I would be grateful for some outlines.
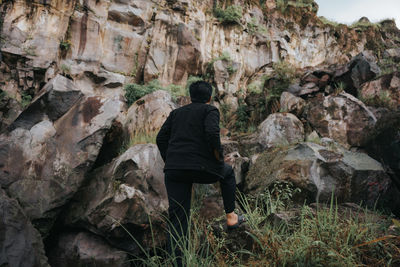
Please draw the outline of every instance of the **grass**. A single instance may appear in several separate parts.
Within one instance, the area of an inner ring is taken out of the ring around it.
[[[383,58],[379,60],[378,65],[380,67],[381,71],[380,77],[381,76],[392,73],[396,71],[400,68],[400,62],[396,62],[393,58],[387,57],[389,58]]]
[[[133,135],[129,138],[129,141],[124,142],[122,145],[118,154],[120,155],[122,154],[131,147],[138,144],[156,144],[156,137],[158,132],[145,132],[141,131]]]
[[[252,241],[252,246],[233,249],[232,242],[242,242],[231,238],[237,238],[236,234],[231,235],[218,227],[218,223],[224,222],[223,217],[208,223],[202,221],[198,212],[199,208],[194,208],[190,220],[190,233],[187,239],[179,240],[178,244],[183,252],[183,266],[392,266],[397,266],[400,262],[400,239],[399,235],[388,234],[388,226],[393,222],[400,222],[363,208],[345,208],[336,204],[333,195],[329,204],[320,204],[312,208],[306,205],[297,208],[297,215],[290,220],[279,223],[272,223],[269,219],[273,213],[289,211],[296,207],[291,200],[298,191],[289,183],[282,182],[254,197],[240,194],[239,200],[247,218],[247,230],[243,234],[249,237]],[[174,257],[167,254],[163,248],[151,248],[152,254],[147,252],[135,260],[140,262],[142,266],[173,266]]]
[[[330,25],[328,26],[336,27],[340,25],[338,22],[331,20],[328,19],[323,16],[320,16],[319,18],[321,22],[325,25]]]
[[[395,101],[392,100],[391,96],[391,92],[387,90],[382,90],[378,95],[366,96],[362,96],[362,94],[361,93],[357,94],[360,96],[358,98],[364,103],[369,106],[380,107],[388,108],[389,109],[394,110],[396,109],[396,105]]]
[[[371,27],[377,30],[380,28],[380,24],[379,23],[365,22],[355,21],[357,22],[352,23],[350,26],[350,28],[366,28]]]

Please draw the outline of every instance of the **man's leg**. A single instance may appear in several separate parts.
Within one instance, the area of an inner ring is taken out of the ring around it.
[[[168,253],[172,253],[174,251],[176,257],[181,257],[181,249],[178,245],[184,245],[183,238],[187,238],[188,222],[190,215],[191,194],[192,188],[192,183],[190,182],[187,183],[183,182],[175,181],[174,177],[176,173],[175,171],[167,171],[165,174],[165,183],[167,191],[168,196],[169,208],[168,210],[169,214],[169,230],[167,244]],[[177,260],[177,265],[181,267],[181,260]]]
[[[231,166],[225,163],[224,165],[224,169],[223,174],[224,178],[220,179],[220,183],[223,201],[224,207],[226,214],[232,213],[234,211],[235,207],[235,198],[236,184],[235,175],[233,170]]]

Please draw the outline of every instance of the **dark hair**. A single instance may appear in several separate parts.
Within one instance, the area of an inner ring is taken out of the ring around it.
[[[212,94],[212,87],[208,82],[202,81],[196,81],[190,85],[189,89],[191,100],[192,102],[199,103],[207,103],[210,98]]]

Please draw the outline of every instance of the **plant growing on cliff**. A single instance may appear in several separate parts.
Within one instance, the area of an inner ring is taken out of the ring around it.
[[[227,62],[228,64],[226,68],[227,71],[229,75],[231,75],[237,71],[233,64],[233,60],[232,60],[230,55],[229,52],[225,51],[224,51],[217,57],[212,59],[207,65],[205,79],[209,80],[214,78],[215,71],[214,70],[214,63],[219,60]]]
[[[248,125],[249,121],[249,116],[247,110],[247,106],[242,98],[239,98],[238,101],[238,107],[235,113],[236,117],[236,121],[234,126],[237,132],[247,132]]]
[[[243,13],[242,7],[237,5],[232,5],[230,6],[229,6],[225,9],[219,8],[221,7],[216,7],[214,10],[214,15],[221,23],[226,24],[240,24],[240,20],[243,16],[242,11]]]
[[[270,87],[266,88],[268,91],[267,101],[268,101],[273,98],[279,98],[282,93],[282,92],[288,88],[290,84],[296,77],[296,72],[294,68],[287,63],[283,61],[279,61],[281,62],[277,62],[273,63],[273,66],[274,72],[273,76],[265,76],[264,79],[265,82],[273,78],[277,81]],[[265,83],[264,86],[265,88]]]
[[[255,18],[252,18],[250,22],[247,23],[247,26],[249,34],[253,35],[258,33],[265,34],[267,33],[267,30],[265,26],[259,24]]]
[[[28,106],[31,102],[32,100],[32,96],[30,95],[25,91],[24,90],[21,94],[21,104],[22,108],[24,108]]]
[[[125,85],[124,89],[125,91],[125,97],[127,101],[128,106],[132,105],[134,102],[144,96],[157,90],[162,90],[164,89],[160,84],[158,80],[153,80],[148,83],[148,84],[144,85],[138,84],[129,84]]]
[[[71,41],[69,40],[64,40],[66,41],[61,41],[60,44],[60,49],[64,51],[68,51],[70,49],[71,45]]]

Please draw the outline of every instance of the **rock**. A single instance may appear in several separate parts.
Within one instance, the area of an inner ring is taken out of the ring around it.
[[[30,63],[32,67],[45,69],[49,67],[51,63],[57,61],[58,53],[60,42],[64,37],[69,25],[69,18],[72,14],[74,10],[75,2],[69,1],[20,1],[11,3],[7,11],[2,24],[1,35],[4,42],[0,51],[29,58],[32,62]]]
[[[233,167],[233,168],[235,175],[236,183],[239,184],[243,182],[244,180],[245,174],[247,173],[249,165],[249,159],[246,157],[242,157],[237,151],[229,154],[225,156],[224,161]]]
[[[283,146],[293,144],[300,142],[304,140],[304,130],[303,126],[301,122],[297,117],[290,113],[275,113],[268,116],[268,118],[259,125],[258,130],[259,131],[257,139],[258,143],[263,147],[266,148],[277,146]]]
[[[30,105],[25,109],[11,125],[8,130],[12,130],[18,128],[29,129],[34,125],[47,117],[52,121],[55,121],[63,115],[82,97],[82,93],[77,88],[72,81],[61,75],[58,75],[49,81],[32,101]]]
[[[319,91],[320,90],[317,84],[313,83],[312,81],[301,86],[297,84],[294,84],[290,85],[287,91],[292,94],[296,96],[302,96],[314,93]]]
[[[306,138],[307,143],[308,142],[312,142],[317,143],[318,140],[320,140],[320,138],[317,132],[315,131],[311,132]]]
[[[106,166],[96,169],[91,173],[88,184],[76,194],[65,216],[65,224],[69,226],[80,226],[103,237],[114,246],[133,253],[141,253],[137,245],[126,231],[136,238],[143,247],[147,248],[153,245],[161,244],[165,241],[162,227],[168,206],[166,191],[164,184],[163,163],[157,147],[153,144],[137,145],[130,148],[123,154]],[[152,244],[152,232],[157,237],[156,244]]]
[[[301,211],[299,210],[289,210],[291,211],[286,211],[274,212],[269,215],[268,214],[267,220],[269,223],[276,227],[282,227],[282,224],[287,225],[289,225],[295,223],[301,215]]]
[[[341,93],[338,95],[331,95],[327,96],[319,95],[308,102],[305,113],[305,116],[307,120],[311,125],[321,136],[331,138],[345,146],[363,146],[368,140],[373,130],[377,120],[373,113],[359,100],[352,96],[346,93]]]
[[[135,102],[128,110],[126,118],[124,122],[124,126],[127,130],[130,136],[134,136],[140,134],[146,133],[146,134],[158,132],[164,122],[169,115],[171,111],[178,107],[172,100],[171,96],[167,91],[159,90],[147,95],[146,95],[140,99]]]
[[[224,156],[225,156],[231,153],[235,152],[239,150],[239,143],[237,141],[229,140],[231,139],[221,138],[221,144],[223,148],[223,150]]]
[[[375,80],[364,83],[360,90],[360,97],[368,104],[378,106],[382,106],[393,109],[397,109],[400,105],[400,73],[398,72],[385,75]]]
[[[393,61],[399,62],[400,60],[400,48],[389,48],[391,49],[386,49],[383,55],[384,57],[388,58],[392,58],[395,60]]]
[[[4,190],[0,188],[0,266],[24,266],[31,267],[48,266],[47,259],[41,237],[37,230],[32,225],[28,218],[27,218],[16,200],[9,198]]]
[[[124,103],[114,99],[104,99],[92,96],[79,99],[68,111],[54,122],[45,119],[29,129],[17,128],[7,135],[0,136],[0,146],[1,150],[0,157],[0,183],[12,197],[17,199],[27,215],[43,235],[47,234],[60,209],[76,192],[83,183],[86,173],[90,170],[97,158],[105,137],[122,110]],[[59,108],[63,107],[60,103]],[[52,113],[56,115],[61,113]]]
[[[301,195],[309,199],[321,202],[326,202],[330,200],[333,193],[338,203],[345,202],[363,203],[371,207],[375,205],[377,201],[383,202],[389,192],[392,182],[383,169],[381,164],[363,153],[349,151],[337,145],[323,146],[312,143],[303,143],[289,148],[276,148],[262,153],[251,166],[245,182],[245,192],[256,194],[261,192],[276,181],[287,181],[292,183],[296,187],[301,189]]]
[[[301,98],[297,97],[292,94],[288,92],[284,92],[281,94],[280,101],[281,111],[284,112],[290,112],[296,115],[296,116],[300,116],[302,113],[306,104],[305,100]]]
[[[107,266],[126,267],[130,266],[129,258],[127,253],[116,249],[111,246],[99,237],[93,234],[84,232],[75,233],[72,232],[68,233],[62,233],[58,238],[58,243],[54,246],[50,248],[49,255],[49,261],[52,266],[66,267],[73,266],[101,266],[105,267]]]
[[[377,61],[375,57],[372,53],[368,51],[364,51],[355,57],[344,67],[342,69],[338,69],[334,75],[334,80],[337,84],[341,83],[345,86],[344,90],[352,95],[357,96],[357,91],[363,83],[368,81],[374,78],[379,75],[381,71],[376,62]]]

